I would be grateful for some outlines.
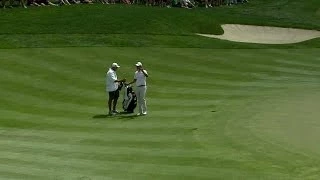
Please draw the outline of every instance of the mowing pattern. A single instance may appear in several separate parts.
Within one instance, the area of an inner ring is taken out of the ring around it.
[[[215,50],[193,49],[137,48],[63,48],[59,49],[35,49],[1,50],[0,71],[0,179],[294,179],[319,179],[320,169],[320,146],[315,144],[320,141],[318,114],[297,117],[295,111],[314,113],[314,107],[319,107],[319,101],[308,103],[312,99],[319,98],[320,70],[320,58],[318,49],[284,50]],[[150,74],[148,92],[149,116],[139,117],[131,115],[110,117],[106,116],[106,97],[104,79],[106,67],[116,60],[121,66],[118,73],[119,77],[132,78],[134,70],[133,64],[139,59],[144,63]],[[283,108],[287,104],[291,104],[292,108]],[[305,107],[300,107],[300,102],[304,102]]]

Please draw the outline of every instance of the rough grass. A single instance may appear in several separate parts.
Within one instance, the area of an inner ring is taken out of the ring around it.
[[[315,47],[319,47],[319,39],[314,40],[301,44],[281,46],[249,45],[238,43],[230,43],[225,41],[209,39],[196,36],[195,33],[216,34],[223,34],[220,24],[230,23],[251,24],[312,29],[320,29],[319,15],[316,14],[319,1],[310,1],[306,2],[298,1],[254,1],[244,5],[218,7],[211,9],[200,8],[191,10],[172,8],[148,8],[141,6],[125,6],[121,5],[109,6],[104,6],[97,4],[88,6],[84,5],[56,7],[31,8],[27,9],[0,9],[1,14],[0,18],[1,28],[0,36],[2,40],[0,43],[0,48],[35,47],[98,46],[147,47],[186,47],[209,48],[263,48],[268,47],[275,48],[286,47],[284,48],[300,47],[305,48],[312,44]]]

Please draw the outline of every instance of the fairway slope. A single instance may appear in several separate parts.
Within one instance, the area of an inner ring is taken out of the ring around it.
[[[264,26],[244,25],[236,24],[225,24],[221,26],[223,27],[224,33],[225,34],[221,35],[199,34],[199,35],[207,37],[215,38],[232,41],[239,42],[253,43],[266,44],[288,44],[301,42],[320,37],[320,31],[312,30],[308,30],[289,28],[274,27]]]

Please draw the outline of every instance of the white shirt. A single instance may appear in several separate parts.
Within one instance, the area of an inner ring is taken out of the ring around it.
[[[142,71],[136,71],[134,77],[135,80],[136,78],[136,85],[137,87],[142,86],[146,86],[146,77]],[[143,71],[147,74],[147,72],[148,71],[144,70]]]
[[[110,68],[108,72],[107,71],[106,80],[106,88],[108,92],[110,92],[114,91],[118,89],[118,83],[114,81],[117,80],[117,76],[115,71],[114,70]]]

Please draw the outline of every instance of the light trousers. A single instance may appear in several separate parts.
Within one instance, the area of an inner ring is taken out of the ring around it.
[[[136,90],[137,101],[139,112],[140,113],[144,114],[147,113],[146,99],[145,98],[146,94],[147,86],[139,86],[141,87],[137,87]]]

